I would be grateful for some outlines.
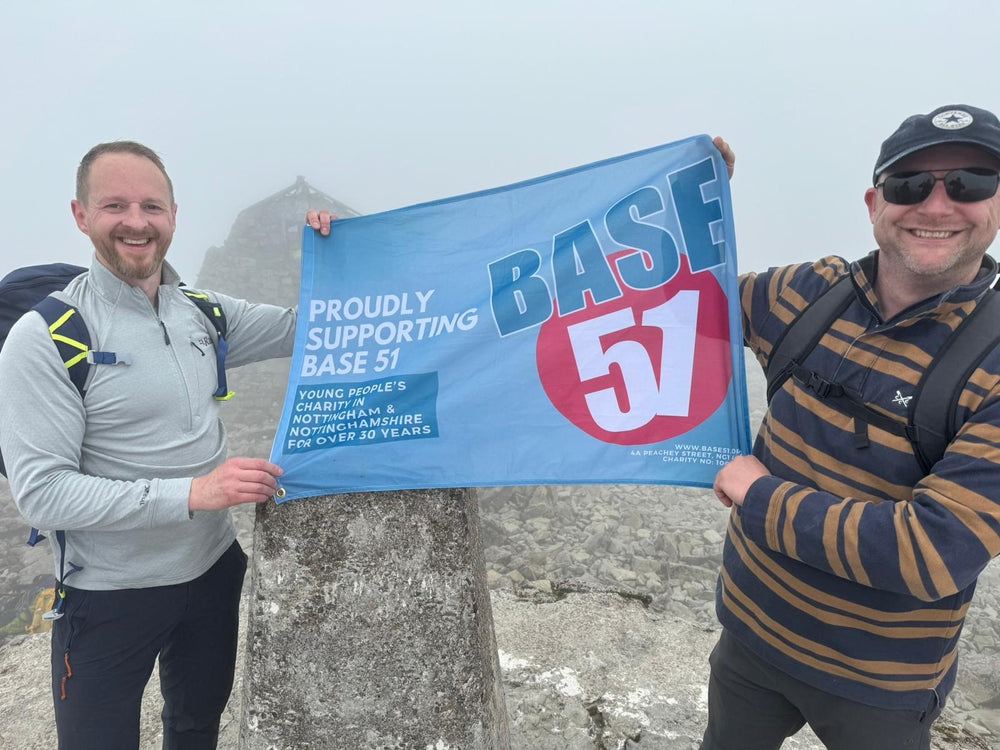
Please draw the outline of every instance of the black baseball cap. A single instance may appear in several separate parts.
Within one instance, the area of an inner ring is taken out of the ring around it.
[[[967,105],[946,105],[926,114],[913,115],[902,122],[898,129],[883,142],[873,173],[873,184],[877,183],[878,175],[903,157],[929,147],[942,144],[966,144],[981,148],[1000,158],[1000,121],[992,112]]]

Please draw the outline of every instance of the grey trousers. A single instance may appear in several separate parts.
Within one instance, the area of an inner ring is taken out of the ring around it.
[[[927,711],[882,709],[856,702],[816,689],[767,664],[747,649],[734,637],[724,630],[710,657],[711,671],[709,686],[709,721],[700,750],[778,750],[785,739],[797,732],[807,723],[829,750],[930,750],[930,727],[944,706],[932,695]]]

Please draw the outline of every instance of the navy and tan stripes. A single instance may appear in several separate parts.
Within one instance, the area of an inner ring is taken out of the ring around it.
[[[956,635],[969,605],[967,603],[956,612],[927,607],[894,609],[888,605],[893,597],[887,597],[876,606],[863,604],[853,599],[833,594],[801,577],[796,576],[794,572],[776,561],[766,550],[749,539],[740,524],[738,514],[733,515],[729,530],[729,541],[740,556],[743,564],[751,568],[756,576],[768,582],[771,591],[798,609],[819,619],[835,619],[834,612],[846,616],[847,620],[839,620],[840,624],[848,623],[855,628],[881,634],[905,637],[952,637]]]
[[[773,397],[753,450],[775,476],[755,481],[742,508],[732,514],[719,584],[718,607],[721,622],[752,651],[796,677],[832,693],[881,707],[919,709],[927,705],[929,690],[944,695],[953,687],[958,640],[979,571],[1000,552],[1000,351],[984,359],[962,393],[955,419],[965,425],[930,475],[924,477],[908,439],[873,425],[866,426],[867,447],[858,447],[855,418],[790,378]],[[857,296],[806,359],[807,367],[827,380],[841,384],[861,403],[902,424],[923,372],[988,286],[996,267],[991,260],[978,282],[912,307],[889,322],[880,318],[874,293],[874,263],[855,264],[833,257],[741,278],[745,341],[763,366],[790,321],[843,275],[851,273]]]

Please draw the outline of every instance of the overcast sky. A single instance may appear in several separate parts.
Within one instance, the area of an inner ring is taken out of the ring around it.
[[[880,143],[906,115],[965,102],[1000,112],[997,52],[1000,6],[996,0],[890,0],[712,2],[708,0],[581,0],[284,2],[180,0],[152,5],[104,0],[4,2],[0,17],[0,273],[28,263],[59,260],[88,264],[92,249],[68,211],[79,158],[96,142],[124,138],[142,141],[162,155],[177,190],[178,228],[169,257],[189,281],[196,278],[205,249],[224,242],[238,211],[305,176],[317,188],[366,214],[510,183],[699,134],[724,134],[739,154],[733,193],[738,253],[743,270],[836,252],[854,258],[874,247],[863,197]]]

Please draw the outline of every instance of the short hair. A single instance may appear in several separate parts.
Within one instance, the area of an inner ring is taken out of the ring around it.
[[[174,194],[172,182],[159,155],[148,147],[137,142],[125,140],[118,140],[99,144],[92,148],[85,154],[78,167],[76,181],[76,199],[84,203],[87,199],[89,188],[89,176],[92,165],[101,155],[112,153],[125,153],[148,159],[160,170],[166,180],[172,205],[174,201]]]

